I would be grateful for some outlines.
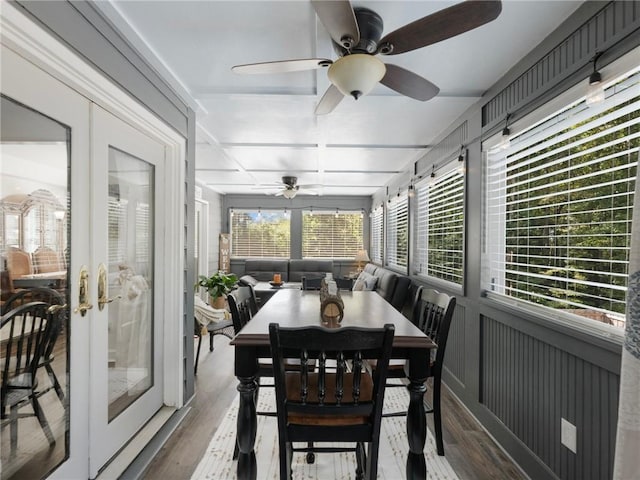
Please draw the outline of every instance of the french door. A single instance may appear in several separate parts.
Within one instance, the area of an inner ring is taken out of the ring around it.
[[[91,477],[162,407],[163,377],[161,369],[163,354],[163,309],[160,301],[163,296],[163,269],[161,261],[165,256],[163,242],[164,220],[162,210],[164,167],[164,146],[96,105],[91,104],[91,158],[92,168],[89,194],[91,205],[90,235],[93,252],[90,271],[94,272],[96,303],[87,313],[91,318],[91,364],[90,387],[90,472]]]
[[[164,315],[172,283],[167,281],[167,211],[166,146],[157,139],[108,112],[3,44],[1,53],[2,135],[2,196],[9,188],[27,192],[45,190],[54,192],[55,203],[43,225],[65,225],[56,230],[55,242],[61,267],[59,289],[66,299],[67,321],[57,345],[55,370],[66,394],[61,399],[52,391],[41,398],[42,407],[54,430],[55,446],[42,441],[38,423],[19,419],[18,450],[10,453],[18,463],[9,468],[3,456],[2,478],[43,478],[51,472],[51,478],[94,478],[100,470],[162,406],[168,396],[179,397],[179,392],[168,395],[165,390]],[[24,250],[33,257],[34,244],[22,221],[12,222],[3,209],[2,248]],[[3,446],[10,427],[2,425]],[[41,470],[24,470],[41,464]]]

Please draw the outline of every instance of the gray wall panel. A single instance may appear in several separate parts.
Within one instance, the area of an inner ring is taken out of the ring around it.
[[[466,381],[466,357],[465,352],[466,338],[465,340],[466,324],[465,307],[461,305],[456,305],[448,337],[445,356],[444,367],[448,372],[448,374],[452,376],[463,386]]]
[[[602,8],[548,52],[536,63],[532,65],[486,103],[482,109],[482,125],[491,128],[498,123],[503,126],[506,115],[517,111],[523,114],[526,107],[532,104],[543,94],[558,88],[563,88],[573,79],[586,79],[592,68],[591,60],[598,51],[604,53],[598,62],[598,68],[602,67],[622,55],[628,49],[609,50],[615,45],[637,33],[640,9],[636,1],[616,1],[603,4]],[[629,38],[629,43],[634,44],[633,40]]]
[[[493,415],[551,469],[561,479],[597,480],[612,477],[619,384],[619,375],[588,361],[569,354],[556,347],[489,317],[482,317],[482,366],[481,401]],[[577,427],[577,454],[572,452],[560,443],[561,417]]]

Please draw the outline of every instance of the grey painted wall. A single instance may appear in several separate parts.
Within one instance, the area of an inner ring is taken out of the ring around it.
[[[612,476],[618,398],[621,343],[617,341],[594,336],[512,308],[501,306],[483,297],[481,283],[482,195],[482,141],[503,127],[506,114],[517,120],[578,82],[585,82],[592,68],[590,61],[596,51],[605,51],[597,64],[601,68],[640,45],[640,3],[628,1],[586,2],[560,27],[490,89],[481,100],[449,127],[438,140],[435,147],[415,164],[416,173],[426,175],[441,158],[453,155],[463,144],[467,150],[466,260],[464,292],[450,291],[458,300],[446,353],[444,378],[446,383],[489,432],[532,478],[591,479],[606,479]],[[577,427],[577,454],[560,445],[560,418],[565,418]],[[408,187],[408,176],[389,186],[390,191]],[[385,201],[385,192],[379,192],[372,201],[372,206]],[[414,277],[414,282],[443,290],[441,285],[431,285]]]
[[[222,213],[223,196],[202,185],[202,199],[209,203],[209,212],[208,251],[208,267],[210,274],[219,270],[219,235],[222,231],[223,218]]]
[[[193,233],[194,219],[195,157],[195,114],[169,85],[127,42],[93,3],[81,0],[72,2],[66,1],[45,2],[39,1],[22,1],[14,2],[30,17],[59,38],[62,42],[131,96],[133,100],[138,102],[187,139],[187,148],[185,164],[185,202],[184,251],[174,253],[185,258],[183,285],[184,309],[182,320],[185,334],[183,338],[184,400],[188,400],[194,394],[193,361],[193,321],[194,247]]]

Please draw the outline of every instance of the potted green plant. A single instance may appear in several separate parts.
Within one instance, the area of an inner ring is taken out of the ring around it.
[[[226,295],[231,292],[238,282],[238,278],[234,273],[228,274],[220,271],[208,277],[201,275],[195,287],[202,287],[206,289],[210,298],[210,305],[214,308],[223,309],[225,306]]]

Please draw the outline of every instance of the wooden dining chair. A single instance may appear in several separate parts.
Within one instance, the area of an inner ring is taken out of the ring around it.
[[[434,413],[434,425],[437,450],[438,455],[444,456],[444,447],[442,435],[441,388],[441,381],[443,365],[449,331],[456,303],[456,298],[432,289],[426,289],[420,288],[415,295],[411,317],[411,321],[427,335],[437,346],[435,355],[431,354],[428,373],[428,378],[433,378],[433,388],[432,405],[425,413]],[[393,362],[389,369],[389,378],[403,378],[407,375],[405,365]],[[383,417],[401,416],[406,415],[406,411],[387,413]],[[406,385],[397,383],[392,385],[403,387]]]
[[[30,254],[23,250],[15,247],[9,247],[9,248],[6,254],[7,264],[7,269],[9,280],[9,284],[12,292],[18,291],[13,284],[13,280],[22,276],[29,275],[34,273],[32,262]]]
[[[302,276],[304,277],[301,277],[302,285],[302,290],[320,290],[322,278],[318,277],[319,278],[307,278],[306,276]]]
[[[64,269],[60,255],[52,249],[48,247],[40,247],[33,252],[33,261],[36,273],[47,273],[60,271]]]
[[[249,285],[245,286],[241,286],[234,290],[227,296],[227,300],[234,327],[235,334],[237,334],[252,318],[258,311],[255,292],[252,286]]]
[[[356,327],[345,327],[338,329],[329,329],[319,326],[296,328],[282,328],[274,323],[268,325],[274,369],[279,441],[280,480],[291,480],[291,460],[294,452],[306,452],[308,456],[315,453],[356,452],[356,479],[376,479],[377,473],[380,428],[387,370],[394,334],[394,326],[389,324],[379,330]],[[300,368],[296,371],[286,370],[287,358],[300,357]],[[372,375],[365,369],[365,359],[375,358],[378,366]],[[336,359],[336,367],[330,371],[326,368],[326,361],[331,358]],[[343,442],[354,445],[349,447],[327,445],[328,442]],[[308,368],[312,359],[317,359],[315,369]],[[294,442],[306,443],[307,447],[294,447]]]
[[[4,350],[2,373],[2,383],[0,393],[0,418],[10,423],[10,447],[12,452],[16,451],[18,438],[18,419],[30,416],[36,417],[51,447],[57,443],[38,399],[45,393],[39,390],[37,374],[41,359],[55,341],[55,334],[59,329],[61,309],[53,313],[49,304],[42,302],[31,302],[17,307],[2,315],[0,328],[5,329]],[[19,413],[20,408],[30,404],[33,412]]]
[[[30,302],[44,302],[50,306],[57,305],[61,306],[65,305],[65,297],[57,290],[46,287],[35,287],[32,288],[20,290],[9,297],[2,307],[2,314],[10,311],[17,307]],[[64,327],[66,315],[68,315],[68,311],[66,310],[57,314],[61,317],[57,320],[57,328],[53,333],[53,337],[47,349],[41,357],[39,367],[45,368],[51,382],[51,388],[54,388],[58,397],[63,404],[65,395],[53,368],[54,355],[53,350],[58,337]],[[40,393],[46,393],[47,390]]]
[[[255,293],[251,284],[245,286],[241,286],[234,290],[227,296],[227,300],[233,324],[235,335],[250,321],[257,312],[257,303]],[[255,398],[256,404],[260,387],[269,386],[273,385],[265,385],[261,383],[261,379],[273,377],[273,371],[272,364],[270,359],[260,359],[258,363],[258,387],[256,390]],[[262,412],[256,412],[259,415],[275,417],[275,412]],[[234,448],[233,459],[237,458],[239,450],[236,442]]]

